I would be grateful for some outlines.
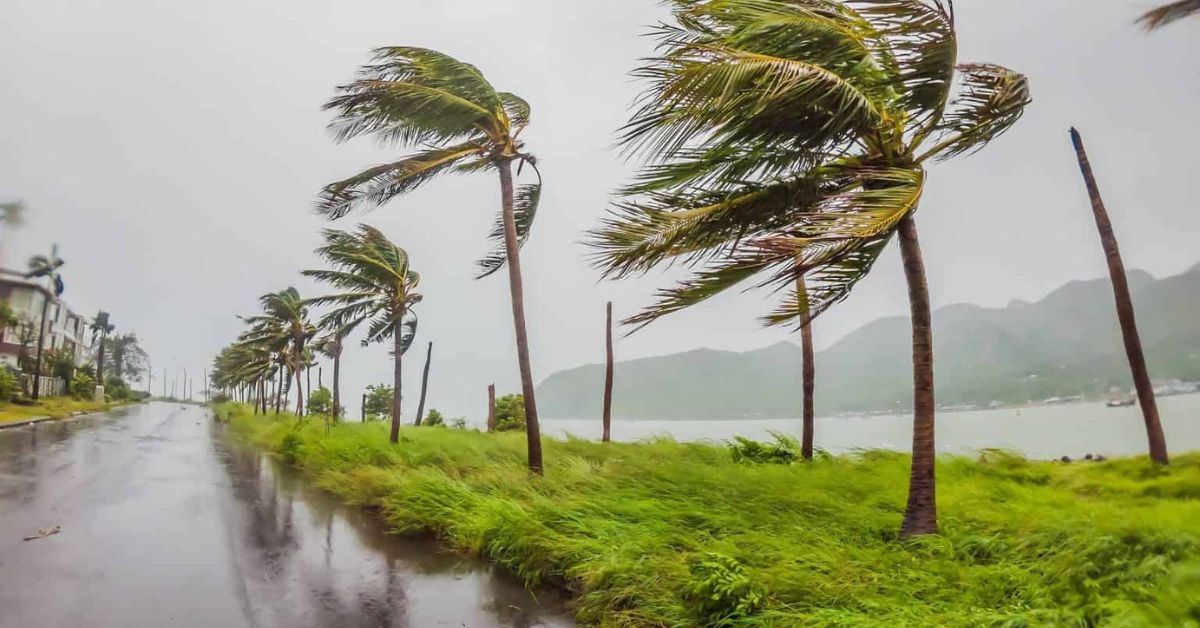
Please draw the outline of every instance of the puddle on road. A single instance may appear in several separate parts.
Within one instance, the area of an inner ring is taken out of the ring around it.
[[[389,535],[376,515],[362,509],[345,506],[278,461],[231,440],[222,426],[213,422],[213,448],[221,466],[227,471],[232,487],[225,513],[239,590],[245,612],[253,618],[252,623],[266,626],[493,627],[575,626],[559,591],[546,590],[530,593],[509,573],[486,561],[448,552],[432,540]]]

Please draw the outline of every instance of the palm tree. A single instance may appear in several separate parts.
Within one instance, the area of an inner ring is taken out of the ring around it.
[[[341,410],[340,401],[340,362],[343,349],[343,341],[349,330],[338,328],[330,330],[317,341],[316,348],[320,353],[333,360],[332,407],[331,417],[334,422],[338,422]]]
[[[501,214],[490,236],[502,244],[480,261],[481,277],[488,276],[507,264],[512,308],[525,411],[529,470],[539,474],[542,469],[542,453],[526,327],[519,250],[527,238],[535,216],[542,184],[535,160],[518,137],[530,122],[530,105],[515,94],[496,91],[477,68],[436,51],[411,47],[388,47],[375,49],[372,63],[362,67],[355,81],[338,88],[338,94],[324,106],[338,113],[331,127],[339,142],[370,134],[380,141],[417,150],[395,162],[379,165],[325,187],[316,208],[324,216],[335,220],[361,206],[379,207],[445,173],[465,173],[493,170],[500,176]],[[514,187],[512,167],[515,161],[519,169],[528,164],[538,176],[536,183]]]
[[[103,311],[98,311],[90,326],[90,330],[92,334],[92,341],[93,345],[98,347],[97,352],[97,365],[96,372],[98,385],[104,386],[105,382],[104,377],[104,370],[106,349],[108,345],[108,335],[115,330],[115,325],[110,323],[110,313]]]
[[[24,279],[45,279],[52,289],[46,292],[37,337],[37,344],[32,392],[32,399],[37,400],[40,396],[40,383],[42,371],[42,356],[44,345],[44,339],[50,302],[62,294],[63,290],[63,284],[61,276],[57,270],[66,263],[57,254],[57,245],[54,245],[49,256],[37,255],[31,258],[28,263],[28,270],[24,275]]]
[[[429,341],[428,346],[426,359],[422,377],[422,382],[418,408],[415,421],[415,425],[420,426],[422,423],[427,391],[427,386],[431,363],[432,351],[433,343]]]
[[[296,416],[303,416],[303,391],[301,372],[307,342],[316,335],[316,328],[308,319],[307,303],[293,286],[281,291],[260,296],[262,314],[244,319],[250,327],[242,341],[258,345],[275,354],[281,368],[285,368],[293,375],[297,391]],[[277,399],[277,413],[279,404]]]
[[[107,342],[108,352],[112,359],[114,375],[119,379],[123,379],[127,367],[131,368],[130,379],[136,378],[138,373],[143,366],[146,354],[139,344],[139,340],[134,332],[111,337]]]
[[[342,292],[311,299],[309,303],[335,306],[320,319],[320,327],[351,330],[364,323],[368,323],[367,336],[362,342],[364,346],[389,339],[393,341],[394,377],[390,442],[398,444],[402,390],[402,357],[414,341],[418,319],[412,309],[423,297],[416,291],[420,277],[411,268],[408,254],[385,237],[379,230],[367,225],[360,225],[356,233],[328,230],[324,231],[325,244],[316,251],[332,266],[332,270],[303,270],[304,275],[328,283]]]
[[[926,163],[976,151],[1017,122],[1030,98],[1025,77],[990,63],[958,65],[953,9],[949,0],[897,0],[847,3],[758,0],[672,0],[675,23],[658,28],[659,53],[635,73],[650,85],[622,138],[627,150],[645,155],[648,163],[603,225],[591,234],[598,266],[612,279],[642,273],[670,260],[701,268],[679,285],[659,292],[657,303],[624,321],[640,326],[758,276],[757,285],[787,292],[779,306],[764,317],[767,324],[805,324],[847,296],[893,238],[898,235],[908,287],[913,330],[914,428],[909,494],[901,535],[936,532],[933,366],[929,297],[914,216],[926,184]],[[803,294],[797,288],[798,276],[807,283]]]
[[[1137,396],[1146,428],[1151,459],[1160,464],[1167,464],[1169,460],[1164,434],[1158,412],[1153,385],[1149,376],[1135,318],[1135,313],[1128,285],[1125,269],[1114,232],[1080,134],[1072,127],[1070,134],[1088,194],[1104,251],[1113,288],[1117,314]]]
[[[1147,30],[1156,30],[1176,21],[1195,15],[1200,14],[1200,0],[1180,0],[1161,6],[1146,13],[1139,18],[1138,22],[1144,25]]]

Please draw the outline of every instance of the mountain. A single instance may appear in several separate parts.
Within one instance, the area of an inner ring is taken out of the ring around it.
[[[1016,300],[1002,309],[963,304],[945,306],[934,313],[935,370],[939,406],[980,405],[996,400],[1010,404],[1076,394],[1097,398],[1131,386],[1108,279],[1069,282],[1034,304]],[[617,363],[614,380],[614,417],[630,419],[695,419],[793,417],[800,413],[800,347],[784,342],[753,351],[734,352],[705,349]],[[907,316],[878,319],[854,331],[816,357],[816,406],[819,414],[909,409],[911,405],[910,329]],[[1200,379],[1200,264],[1182,274],[1159,280],[1140,270],[1129,271],[1128,277],[1151,374],[1156,379]],[[545,416],[563,418],[600,416],[603,365],[590,365],[552,374],[537,387],[539,407]]]

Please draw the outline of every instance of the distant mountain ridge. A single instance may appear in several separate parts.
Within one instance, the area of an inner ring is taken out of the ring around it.
[[[995,401],[1014,403],[1071,395],[1102,397],[1112,389],[1129,390],[1130,381],[1108,279],[1069,282],[1036,303],[1014,301],[1002,309],[965,304],[948,305],[934,312],[935,370],[939,405],[980,405]],[[801,351],[794,343],[782,342],[758,350],[737,352],[702,349],[617,363],[614,381],[614,417],[629,419],[679,419],[778,418],[799,416]],[[819,415],[890,410],[907,411],[911,406],[910,333],[908,317],[881,318],[858,329],[816,356],[816,405]],[[1127,273],[1151,375],[1156,379],[1200,379],[1200,267],[1199,263],[1186,272],[1159,280],[1138,269]],[[536,389],[543,415],[562,419],[600,416],[603,365],[590,365],[551,374]]]

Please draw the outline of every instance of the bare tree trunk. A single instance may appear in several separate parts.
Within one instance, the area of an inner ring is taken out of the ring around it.
[[[334,421],[338,422],[341,410],[340,405],[340,369],[341,347],[341,340],[339,337],[336,342],[333,366],[332,400],[333,406],[332,412]]]
[[[1160,420],[1152,383],[1148,371],[1136,323],[1135,312],[1128,285],[1126,273],[1112,225],[1104,204],[1079,132],[1073,127],[1070,132],[1079,164],[1088,192],[1097,227],[1105,254],[1114,294],[1115,304],[1124,344],[1139,404],[1142,410],[1148,440],[1149,454],[1152,460],[1161,464],[1167,464],[1169,460],[1165,437]]]
[[[310,398],[312,393],[311,386],[311,367],[306,367],[305,371],[306,383],[306,392],[305,399]]]
[[[900,247],[909,295],[912,331],[912,352],[914,395],[913,404],[914,417],[911,470],[907,505],[900,533],[901,538],[938,532],[935,471],[936,456],[935,441],[935,407],[932,328],[929,296],[924,264],[914,219],[911,213],[899,222]]]
[[[392,444],[398,443],[400,421],[402,386],[402,355],[403,351],[402,332],[402,322],[397,320],[394,331],[394,385],[392,405],[391,428],[389,440]]]
[[[510,160],[497,163],[500,174],[502,197],[502,214],[507,264],[510,283],[511,303],[513,315],[524,405],[526,413],[526,431],[529,470],[536,475],[543,472],[543,461],[533,379],[530,361],[524,309],[523,290],[513,204],[513,184]]]
[[[614,358],[612,332],[612,302],[608,301],[606,308],[606,358],[605,379],[603,397],[603,414],[602,418],[603,428],[602,442],[611,442],[611,418],[614,366],[613,362]]]
[[[802,320],[801,335],[802,361],[802,457],[806,460],[813,459],[814,430],[815,426],[814,415],[815,361],[811,329],[811,320],[808,320],[808,300],[806,284],[803,274],[798,274],[796,282],[796,287],[798,300],[803,306],[803,315],[806,320]]]
[[[421,390],[415,425],[420,426],[422,422],[426,398],[428,380],[430,369],[432,349],[433,342],[428,342],[427,356],[423,372]]]
[[[278,371],[278,375],[276,383],[275,396],[275,414],[278,415],[281,411],[283,387],[284,373],[284,369],[283,365],[280,365]]]
[[[35,360],[34,377],[32,389],[32,399],[36,401],[40,398],[40,381],[42,373],[42,362],[45,330],[47,322],[49,302],[49,297],[43,299],[43,307],[41,317],[41,324],[38,331],[38,341]],[[103,381],[98,369],[97,374],[98,384],[103,386]],[[100,349],[100,358],[99,363],[102,364],[103,360],[103,342]]]
[[[488,403],[487,426],[487,432],[491,433],[495,431],[496,425],[495,385],[491,383],[488,387]]]

